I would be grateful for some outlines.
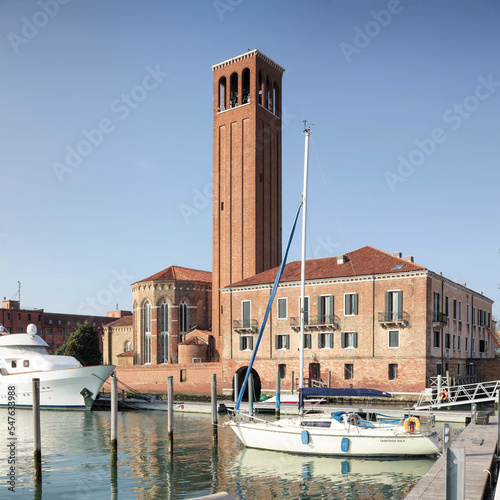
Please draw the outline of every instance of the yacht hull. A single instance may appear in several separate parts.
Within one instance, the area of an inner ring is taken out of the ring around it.
[[[441,447],[437,433],[433,432],[408,434],[402,429],[389,431],[385,429],[360,429],[356,427],[349,429],[332,429],[317,427],[305,427],[299,424],[288,423],[284,421],[272,422],[242,422],[230,421],[228,424],[233,430],[244,445],[250,448],[305,454],[331,456],[368,456],[372,457],[383,456],[420,456],[431,455],[441,452]],[[302,432],[307,432],[305,439]]]
[[[19,407],[31,407],[33,399],[32,388],[32,380],[36,378],[40,379],[40,408],[59,409],[90,409],[95,398],[103,384],[115,369],[114,365],[100,365],[95,366],[67,368],[43,371],[35,371],[5,375],[0,375],[0,407],[12,406]]]

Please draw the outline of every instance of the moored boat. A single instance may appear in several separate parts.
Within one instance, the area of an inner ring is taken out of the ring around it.
[[[47,352],[48,345],[37,333],[36,325],[30,324],[27,329],[27,333],[10,334],[0,324],[0,406],[31,407],[33,398],[32,389],[32,380],[37,377],[40,381],[40,408],[61,409],[90,409],[102,385],[114,370],[115,365],[82,366],[74,357],[51,355]]]

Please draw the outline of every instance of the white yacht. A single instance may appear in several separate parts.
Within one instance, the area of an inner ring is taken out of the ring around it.
[[[88,366],[84,367],[74,357],[50,355],[46,349],[48,345],[37,333],[37,329],[34,324],[30,324],[27,329],[27,333],[10,334],[4,327],[0,325],[0,407],[6,406],[27,407],[32,406],[32,380],[36,378],[40,379],[40,404],[41,408],[62,409],[90,409],[102,385],[114,370],[115,366],[111,365]]]

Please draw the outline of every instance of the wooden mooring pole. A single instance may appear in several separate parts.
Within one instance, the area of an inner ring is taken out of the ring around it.
[[[168,436],[168,450],[170,454],[173,454],[173,417],[174,412],[173,409],[174,396],[173,385],[173,376],[168,376],[168,413],[168,430],[167,428]]]
[[[34,447],[34,479],[35,485],[42,483],[42,471],[41,448],[41,434],[40,411],[40,378],[32,378],[33,401]]]
[[[116,468],[117,464],[117,425],[118,403],[118,381],[115,373],[113,373],[111,377],[111,437],[111,466]]]
[[[214,441],[217,441],[218,435],[218,423],[217,400],[217,378],[216,374],[212,374],[211,379],[211,404],[212,426],[212,437]]]
[[[248,391],[249,412],[250,415],[253,415],[254,411],[253,410],[253,390],[254,392],[253,385],[253,374],[251,373],[250,372],[247,383]]]

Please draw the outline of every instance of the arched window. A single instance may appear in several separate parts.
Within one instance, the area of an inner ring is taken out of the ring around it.
[[[132,349],[132,343],[128,340],[127,340],[124,345],[124,352],[130,352]]]
[[[238,106],[238,75],[237,73],[233,73],[230,78],[230,107],[233,108]]]
[[[168,333],[169,327],[169,320],[168,303],[164,301],[160,307],[160,363],[168,363],[169,361],[168,345],[169,337]]]
[[[263,87],[263,83],[262,74],[263,73],[259,72],[258,92],[258,104],[262,105]]]
[[[270,95],[270,84],[269,77],[266,77],[265,88],[265,102],[264,106],[268,109],[272,109],[270,107],[271,102]]]
[[[144,364],[151,363],[151,306],[149,302],[146,302],[144,306]]]
[[[163,332],[168,332],[169,328],[169,316],[168,303],[164,301],[161,305],[160,308],[160,331]]]
[[[188,329],[187,312],[187,304],[184,302],[180,304],[179,311],[179,322],[180,332],[183,333],[187,333]]]
[[[250,71],[248,68],[244,68],[242,76],[243,77],[242,98],[242,104],[245,104],[250,102]]]
[[[226,108],[226,79],[227,78],[223,77],[219,80],[219,93],[218,108],[219,112],[225,110]]]
[[[277,82],[274,82],[273,87],[273,95],[272,99],[273,105],[273,110],[272,110],[275,115],[280,116],[279,101],[279,91]]]

